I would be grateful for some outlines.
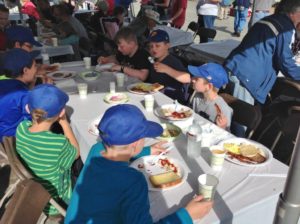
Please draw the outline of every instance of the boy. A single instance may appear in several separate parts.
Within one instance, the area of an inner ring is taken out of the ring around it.
[[[112,62],[116,64],[110,69],[113,71],[118,71],[126,74],[133,77],[137,78],[142,81],[145,81],[148,76],[151,65],[148,59],[149,53],[145,50],[139,48],[136,36],[133,30],[127,27],[123,27],[125,28],[120,29],[116,35],[115,40],[118,46],[118,52],[116,56],[100,57],[98,58],[98,62],[102,64],[106,64],[107,63]]]
[[[26,120],[20,123],[17,129],[16,138],[16,145],[17,151],[21,158],[38,182],[40,182],[56,201],[61,200],[67,204],[70,199],[72,191],[71,184],[71,167],[75,159],[79,157],[79,146],[68,121],[67,121],[64,108],[69,98],[63,91],[52,85],[47,84],[43,84],[34,88],[28,95],[28,103],[26,108],[32,117],[32,121]],[[52,133],[49,129],[56,120],[61,126],[65,135]],[[48,215],[57,215],[58,212],[52,205],[48,204],[43,211]]]
[[[3,136],[15,136],[16,129],[19,123],[25,119],[29,119],[30,115],[26,112],[25,107],[27,103],[27,97],[29,89],[34,83],[36,79],[36,74],[37,70],[35,61],[35,57],[39,55],[38,51],[27,52],[21,49],[12,49],[4,54],[3,63],[3,68],[4,74],[0,80],[0,108],[1,106],[0,115],[0,142],[2,142]]]
[[[150,70],[149,76],[146,81],[151,83],[155,83],[157,82],[165,86],[165,88],[162,92],[168,96],[173,99],[177,99],[179,102],[184,104],[186,100],[186,95],[188,84],[184,84],[173,77],[171,73],[166,73],[158,69],[161,64],[166,65],[174,70],[185,73],[186,69],[181,62],[181,61],[172,55],[169,54],[169,46],[170,48],[169,40],[169,36],[167,32],[163,30],[159,30],[152,31],[148,39],[150,42],[150,53],[153,58],[154,56],[155,62]]]
[[[142,151],[146,137],[155,137],[160,135],[164,129],[157,123],[147,120],[143,114],[136,106],[124,104],[109,108],[105,113],[98,126],[99,132],[103,143],[98,143],[93,146],[87,159],[84,167],[76,184],[71,201],[68,208],[65,223],[80,223],[141,224],[153,223],[149,211],[148,187],[144,176],[141,172],[129,167],[129,161],[135,156],[142,156],[147,150],[149,155],[150,147],[147,147]],[[179,209],[176,213],[172,214],[160,221],[160,223],[192,223],[192,219],[202,218],[212,208],[212,202],[202,202],[202,196],[198,196],[189,203],[186,208]],[[159,153],[158,149],[161,145],[155,145],[151,147],[152,154]]]
[[[192,106],[193,110],[213,122],[220,127],[225,129],[230,130],[231,119],[232,117],[233,111],[222,98],[218,94],[218,90],[224,85],[228,83],[227,73],[221,65],[214,63],[208,63],[201,66],[188,66],[188,70],[193,76],[192,80],[194,91],[195,89],[197,93],[192,102]]]

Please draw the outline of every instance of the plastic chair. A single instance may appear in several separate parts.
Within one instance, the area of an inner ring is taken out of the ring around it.
[[[259,107],[258,106],[254,106],[236,98],[229,94],[225,93],[221,93],[220,95],[225,101],[233,110],[233,114],[232,121],[239,123],[239,124],[247,127],[246,134],[247,139],[248,138],[252,138],[251,137],[261,121],[262,117],[262,113]]]
[[[13,184],[12,184],[0,202],[0,208],[1,208],[6,199],[10,197],[14,192],[16,188],[16,187],[21,181],[31,179],[33,178],[32,174],[27,170],[19,158],[17,153],[16,150],[16,142],[15,137],[4,137],[3,139],[4,149],[7,155],[9,163],[13,171],[19,179]],[[61,215],[65,216],[66,214],[66,210],[61,206],[52,198],[49,201],[50,205],[51,204],[59,211]]]
[[[27,179],[20,182],[17,186],[14,194],[5,210],[4,214],[1,219],[0,224],[14,224],[19,223],[28,224],[37,223],[42,213],[44,208],[50,199],[51,197],[49,193],[43,188],[41,184],[38,183],[31,179]]]
[[[191,21],[193,22],[190,22],[188,26],[186,31],[190,30],[189,29],[193,31],[194,32],[193,35],[193,39],[195,39],[197,35],[197,32],[199,28],[199,24],[197,22]]]
[[[198,30],[196,35],[199,35],[200,41],[200,43],[205,43],[209,41],[209,39],[213,40],[215,38],[217,31],[214,29],[207,28],[203,27],[200,27]]]

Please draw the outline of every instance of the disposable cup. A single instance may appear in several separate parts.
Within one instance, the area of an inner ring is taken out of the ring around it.
[[[85,66],[86,69],[90,69],[91,67],[91,57],[84,57],[83,59]]]
[[[54,38],[51,38],[52,44],[54,46],[58,46],[58,39],[56,37],[52,37]]]
[[[80,98],[83,99],[87,98],[88,86],[86,83],[81,83],[77,84],[79,95]]]
[[[125,78],[125,74],[123,73],[116,73],[115,76],[116,76],[117,86],[119,87],[123,87],[124,85]]]
[[[146,111],[151,112],[153,111],[154,105],[154,99],[153,95],[145,95],[144,97],[145,107]]]
[[[208,174],[203,174],[198,177],[199,190],[199,194],[203,195],[204,199],[209,201],[212,200],[213,200],[216,189],[217,186],[219,182],[218,178],[212,175]]]
[[[210,147],[211,155],[210,165],[214,170],[218,171],[222,170],[226,153],[226,151],[220,146],[215,145]]]
[[[115,93],[115,82],[110,82],[110,93]]]

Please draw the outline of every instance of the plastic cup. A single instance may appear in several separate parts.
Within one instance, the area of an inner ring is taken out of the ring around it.
[[[79,95],[80,98],[83,99],[87,98],[88,85],[85,83],[81,83],[77,84]]]
[[[124,85],[125,78],[125,74],[123,73],[117,73],[115,74],[116,76],[117,86],[119,87],[123,87]]]
[[[212,175],[208,174],[203,174],[198,177],[199,190],[199,194],[203,195],[204,199],[208,201],[213,200],[216,189],[217,186],[219,182],[218,178]]]
[[[144,97],[145,107],[146,111],[151,112],[153,111],[154,105],[154,99],[153,95],[145,95]]]
[[[220,146],[215,145],[217,146],[212,146],[210,147],[211,155],[210,166],[211,166],[213,170],[219,171],[222,170],[226,153],[226,151]]]
[[[115,82],[110,82],[110,93],[113,93],[111,94],[115,93]]]
[[[50,60],[49,55],[48,53],[43,53],[41,54],[42,58],[43,64],[50,64]]]
[[[84,57],[83,59],[85,66],[86,69],[90,69],[91,67],[91,57]]]
[[[53,37],[52,39],[51,37],[52,45],[56,47],[57,45],[58,47],[58,39],[55,37]]]

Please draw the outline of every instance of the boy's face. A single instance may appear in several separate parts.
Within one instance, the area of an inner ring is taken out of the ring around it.
[[[24,68],[23,72],[24,70],[23,78],[24,78],[26,83],[30,83],[34,81],[36,77],[37,69],[36,63],[34,60],[33,63],[31,67],[29,68]]]
[[[158,58],[158,59],[163,57],[168,54],[169,44],[170,43],[160,42],[150,42],[150,53],[152,57],[157,58]]]
[[[0,29],[4,29],[6,27],[9,22],[8,17],[9,19],[9,13],[4,12],[0,11]]]
[[[192,77],[192,79],[193,89],[197,91],[198,92],[203,93],[207,91],[208,89],[208,85],[207,81],[203,78],[196,77]]]
[[[118,42],[118,50],[125,56],[131,55],[133,52],[136,45],[137,44],[133,41],[128,41],[127,43],[127,41],[123,39],[119,39]]]

